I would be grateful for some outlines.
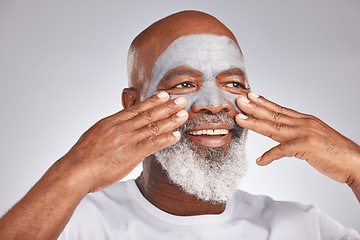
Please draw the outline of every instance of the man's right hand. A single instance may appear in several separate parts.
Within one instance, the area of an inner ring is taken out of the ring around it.
[[[56,239],[67,223],[76,207],[87,193],[101,190],[115,183],[124,177],[146,157],[154,152],[177,142],[180,138],[179,132],[173,130],[183,124],[187,119],[188,113],[183,109],[186,105],[186,99],[182,97],[169,101],[169,94],[162,92],[106,118],[101,120],[84,133],[69,152],[50,167],[44,175],[24,197],[0,219],[0,235],[2,239]]]
[[[101,190],[119,181],[129,173],[147,156],[156,151],[176,143],[181,137],[179,132],[173,130],[183,124],[188,119],[188,114],[184,109],[187,102],[183,96],[169,101],[169,95],[165,92],[160,92],[144,101],[127,108],[113,115],[103,119],[98,122],[82,135],[78,141],[64,157],[59,160],[68,167],[67,173],[71,173],[71,176],[75,178],[76,185],[82,187],[84,191],[93,192]]]

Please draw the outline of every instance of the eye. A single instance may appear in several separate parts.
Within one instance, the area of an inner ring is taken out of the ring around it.
[[[224,87],[235,88],[243,88],[243,85],[241,83],[237,82],[232,82],[224,84],[226,86]]]
[[[175,86],[174,88],[190,88],[195,86],[188,82],[184,82],[182,83],[181,83]]]

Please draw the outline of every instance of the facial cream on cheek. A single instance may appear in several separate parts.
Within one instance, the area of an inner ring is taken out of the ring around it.
[[[236,100],[239,96],[240,95],[230,93],[225,91],[218,88],[214,88],[210,89],[201,89],[198,91],[193,93],[181,95],[170,95],[170,99],[174,99],[180,96],[186,97],[187,101],[187,105],[184,109],[188,111],[192,108],[190,107],[201,106],[216,106],[221,104],[225,104],[229,102],[233,105],[234,109],[238,112],[240,112],[240,110],[236,104]]]

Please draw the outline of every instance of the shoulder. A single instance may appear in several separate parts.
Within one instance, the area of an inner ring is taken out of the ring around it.
[[[239,211],[244,208],[247,216],[260,224],[265,225],[270,229],[272,233],[278,233],[295,232],[305,234],[314,234],[317,239],[332,239],[335,235],[337,239],[347,239],[348,236],[355,237],[350,239],[359,239],[358,234],[354,230],[344,227],[338,222],[322,212],[316,206],[303,204],[297,202],[285,201],[277,201],[268,196],[260,195],[255,195],[238,190],[234,195],[235,207]]]
[[[107,199],[117,199],[115,200],[121,199],[121,197],[129,191],[128,182],[132,181],[134,180],[127,180],[129,181],[118,182],[107,188],[101,191],[93,193],[88,194],[83,200],[85,202],[89,201],[92,202],[101,201]]]
[[[317,208],[313,205],[307,205],[295,202],[287,201],[277,201],[268,196],[262,195],[255,195],[239,190],[234,194],[234,200],[236,204],[253,210],[257,209],[256,213],[257,212],[276,214],[285,214],[287,215],[293,213],[299,214],[300,213],[305,213]]]
[[[125,226],[122,221],[126,221],[126,216],[128,215],[132,208],[133,201],[131,200],[132,196],[130,193],[129,185],[129,181],[134,181],[133,179],[125,182],[119,182],[101,191],[89,194],[82,200],[75,210],[71,218],[59,239],[70,239],[104,239],[104,236],[110,236],[111,233],[109,229],[117,228],[121,225]]]
[[[295,202],[285,201],[277,201],[268,196],[262,195],[255,195],[239,190],[235,194],[233,200],[237,209],[246,209],[247,214],[263,218],[292,218],[307,217],[311,218],[311,215],[316,214],[317,208],[313,205],[307,205]]]
[[[119,182],[101,191],[89,194],[82,200],[76,209],[73,217],[76,215],[82,216],[92,214],[99,214],[103,215],[112,214],[117,211],[124,206],[126,206],[131,202],[132,194],[130,193],[131,189],[130,190],[131,182],[135,180],[127,180],[129,181]]]

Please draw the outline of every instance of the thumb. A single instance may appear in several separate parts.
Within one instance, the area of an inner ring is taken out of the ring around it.
[[[264,166],[269,164],[275,160],[282,159],[280,158],[287,157],[295,157],[299,154],[299,150],[301,147],[301,140],[299,139],[296,139],[285,142],[283,142],[267,151],[262,156],[257,159],[256,160],[257,164],[261,166]]]

